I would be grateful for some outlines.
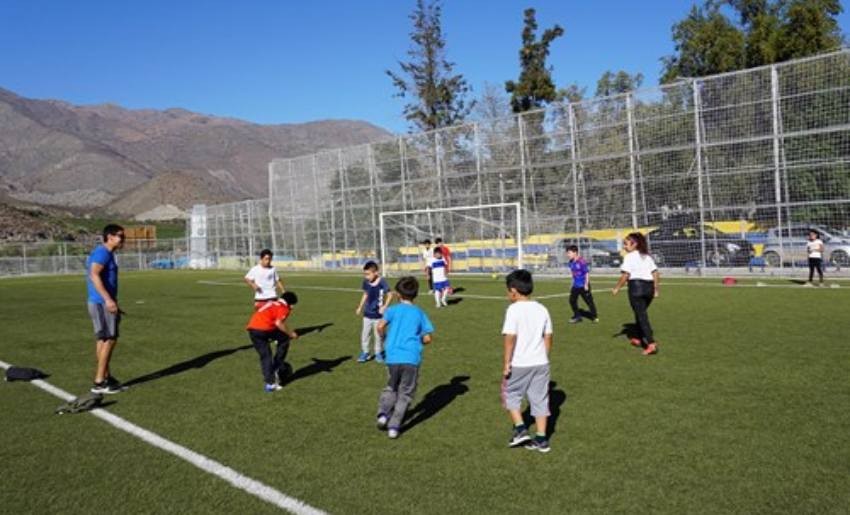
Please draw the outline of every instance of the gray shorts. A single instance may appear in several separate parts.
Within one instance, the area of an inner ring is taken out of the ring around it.
[[[118,313],[114,314],[107,311],[104,304],[90,303],[87,304],[89,314],[93,324],[95,336],[97,340],[116,340],[119,336],[119,328],[121,317]]]
[[[502,381],[502,394],[503,406],[508,410],[520,410],[523,397],[527,397],[531,410],[531,415],[535,417],[540,416],[549,416],[549,391],[550,369],[549,364],[530,367],[512,367],[510,376]]]

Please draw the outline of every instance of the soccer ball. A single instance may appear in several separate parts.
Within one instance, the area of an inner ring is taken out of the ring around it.
[[[491,278],[495,280],[496,279],[498,278],[498,274],[496,273],[492,273],[491,276]]]

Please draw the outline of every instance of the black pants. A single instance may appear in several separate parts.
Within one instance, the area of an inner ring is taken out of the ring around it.
[[[569,302],[573,312],[573,317],[578,318],[584,316],[591,319],[597,319],[597,312],[590,287],[587,290],[583,287],[572,287],[570,293]],[[578,300],[579,295],[584,301],[588,305],[589,311],[583,311],[579,309],[577,300]]]
[[[429,268],[427,269],[428,285],[429,291],[433,291],[433,277],[432,270],[433,269]]]
[[[655,342],[653,333],[648,316],[647,311],[654,297],[654,285],[652,281],[636,280],[630,280],[628,284],[629,290],[629,301],[635,315],[636,324],[640,332],[640,336],[647,344]]]
[[[261,369],[266,384],[274,384],[276,381],[275,375],[281,368],[289,349],[290,337],[278,329],[271,331],[263,331],[248,329],[249,336],[255,349],[259,353]],[[272,355],[270,347],[270,341],[277,341],[276,352]]]
[[[822,258],[808,258],[809,272],[809,282],[812,282],[815,270],[817,270],[819,277],[820,282],[823,282],[823,271]]]

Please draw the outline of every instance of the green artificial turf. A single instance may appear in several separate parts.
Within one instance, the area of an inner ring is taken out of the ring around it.
[[[500,406],[501,325],[506,305],[503,282],[486,277],[454,277],[459,303],[437,311],[427,294],[417,300],[436,325],[433,344],[426,348],[411,421],[399,440],[392,441],[374,427],[375,405],[387,373],[378,363],[358,364],[360,319],[355,313],[361,280],[357,275],[283,274],[287,287],[300,295],[290,323],[297,328],[333,324],[293,342],[289,356],[297,377],[274,395],[263,392],[258,360],[243,329],[252,310],[251,295],[239,272],[122,272],[120,299],[126,314],[112,372],[133,387],[108,399],[106,410],[323,510],[335,513],[730,513],[846,513],[850,504],[850,338],[850,288],[802,288],[786,280],[724,288],[718,279],[667,279],[649,312],[661,348],[658,356],[644,357],[617,333],[632,319],[626,295],[610,296],[613,278],[597,277],[594,283],[601,322],[570,325],[566,298],[567,280],[537,280],[536,291],[553,316],[556,337],[551,357],[553,429],[550,454],[507,448],[511,424]],[[61,401],[27,383],[0,383],[0,460],[4,465],[0,510],[12,513],[266,513],[276,508],[87,414],[53,416]],[[77,395],[89,388],[94,364],[91,324],[85,309],[85,286],[82,276],[16,278],[0,281],[0,361],[49,371],[48,382]]]

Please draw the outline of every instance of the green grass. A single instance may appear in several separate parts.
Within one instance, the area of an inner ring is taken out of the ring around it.
[[[552,367],[555,430],[549,455],[505,448],[511,426],[499,403],[503,300],[467,298],[451,308],[437,311],[428,296],[418,299],[436,325],[435,341],[425,352],[416,402],[455,377],[469,376],[461,393],[394,442],[374,428],[374,413],[386,371],[377,363],[358,364],[360,320],[354,313],[359,293],[310,288],[358,288],[358,277],[326,274],[288,276],[284,282],[302,298],[292,317],[294,327],[333,324],[294,343],[288,359],[298,371],[317,371],[314,360],[325,360],[327,371],[307,374],[273,395],[263,393],[257,357],[243,329],[252,308],[248,288],[239,285],[241,274],[224,272],[147,272],[121,274],[121,302],[127,313],[113,364],[114,374],[126,381],[172,367],[172,373],[140,383],[110,399],[109,411],[317,507],[335,513],[575,513],[650,512],[673,513],[846,513],[850,504],[850,401],[848,323],[850,288],[767,287],[719,288],[719,280],[666,280],[649,313],[662,348],[657,357],[643,357],[616,333],[631,319],[627,298],[601,291],[614,280],[599,277],[595,296],[602,322],[570,325],[566,298],[544,299],[556,323]],[[273,513],[275,508],[88,415],[52,415],[59,400],[26,383],[0,383],[0,462],[5,463],[0,499],[5,512],[70,513],[124,512],[223,513]],[[82,277],[11,278],[0,282],[0,360],[51,372],[49,382],[75,394],[89,388],[94,359]],[[505,292],[501,280],[457,277],[452,282],[467,294],[500,297]],[[536,295],[566,293],[566,281],[538,281]],[[200,284],[199,280],[224,282],[230,285]]]

